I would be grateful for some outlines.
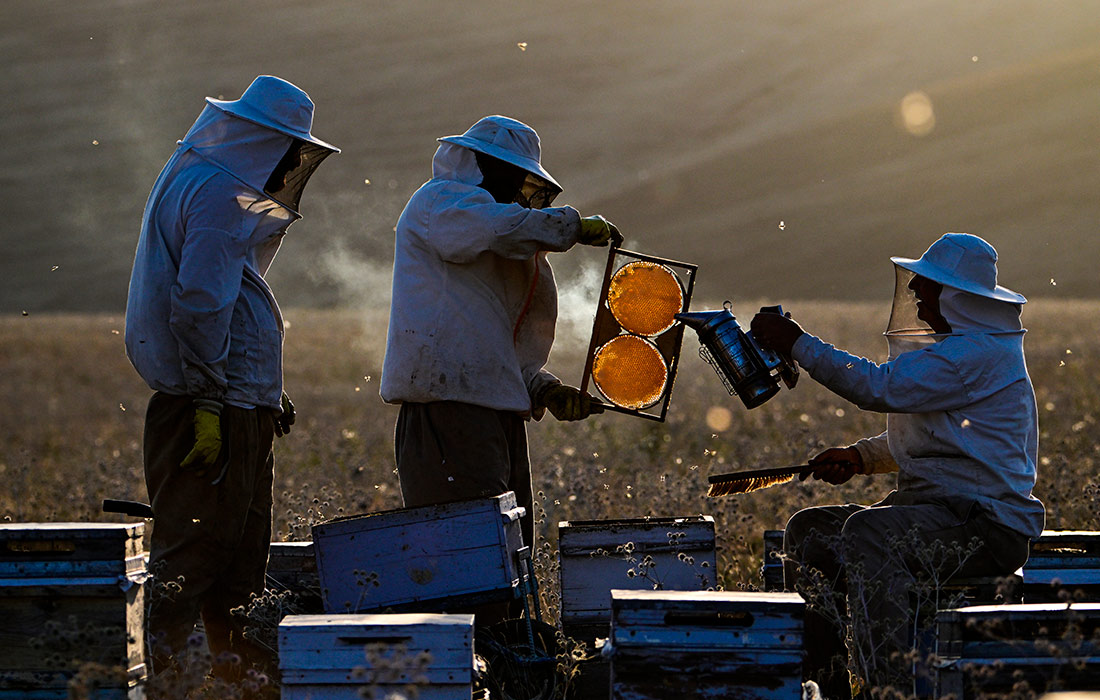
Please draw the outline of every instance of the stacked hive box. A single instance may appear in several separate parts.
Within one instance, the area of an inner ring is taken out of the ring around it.
[[[313,542],[271,542],[267,570],[266,587],[272,591],[294,593],[295,611],[306,613],[318,613],[322,611],[320,585]]]
[[[1037,603],[1057,602],[1063,597],[1088,601],[1100,601],[1100,532],[1090,531],[1065,531],[1045,530],[1038,540],[1032,542],[1030,556],[1023,569],[1024,601]]]
[[[937,615],[938,640],[937,697],[951,694],[960,699],[1019,692],[1022,682],[1028,683],[1032,692],[1040,695],[1047,690],[1095,690],[1100,683],[1100,603],[1024,604],[977,606],[940,611]],[[1058,683],[1057,688],[1047,686],[1053,681]]]
[[[805,605],[800,595],[782,593],[679,592],[674,591],[612,591],[611,668],[611,697],[615,700],[681,700],[685,698],[737,698],[741,700],[787,699],[800,697],[802,679],[802,631]]]
[[[710,516],[696,516],[559,522],[559,552],[561,568],[562,628],[568,636],[584,640],[607,637],[611,618],[611,590],[705,590],[716,585],[716,555],[714,522]]]
[[[111,700],[140,697],[140,684],[144,677],[144,593],[145,568],[142,547],[144,524],[47,523],[0,524],[0,632],[0,700],[66,700],[69,684],[101,668],[95,688],[86,695],[91,700]]]
[[[474,672],[473,632],[475,619],[469,614],[405,614],[349,614],[293,615],[285,617],[279,627],[279,650],[283,700],[358,700],[363,697],[389,697],[392,692],[427,700],[452,700],[471,697]],[[360,692],[367,687],[377,692],[372,696],[365,696]]]

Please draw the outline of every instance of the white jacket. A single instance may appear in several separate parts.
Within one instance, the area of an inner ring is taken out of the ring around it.
[[[397,221],[391,309],[380,391],[386,403],[456,401],[527,414],[539,389],[558,380],[543,369],[553,343],[557,309],[556,288],[546,252],[567,250],[576,244],[580,228],[580,214],[571,207],[528,209],[516,204],[501,204],[477,184],[483,179],[472,150],[443,142],[433,158],[433,178],[415,192]]]
[[[856,443],[868,473],[898,471],[897,490],[884,503],[899,505],[932,501],[942,502],[963,512],[976,503],[1004,526],[1031,537],[1038,537],[1044,526],[1044,506],[1031,492],[1036,480],[1037,442],[1037,412],[1033,388],[1025,364],[1018,306],[945,287],[940,298],[940,311],[952,327],[952,334],[936,336],[934,341],[900,354],[892,352],[891,359],[881,365],[839,350],[806,333],[795,344],[791,355],[818,382],[864,409],[888,413],[886,432]]]

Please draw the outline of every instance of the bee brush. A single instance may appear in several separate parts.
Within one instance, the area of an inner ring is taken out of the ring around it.
[[[707,497],[717,497],[750,492],[790,482],[797,476],[809,472],[818,467],[839,462],[820,462],[812,465],[806,464],[774,468],[755,469],[719,475],[708,476],[709,487]]]

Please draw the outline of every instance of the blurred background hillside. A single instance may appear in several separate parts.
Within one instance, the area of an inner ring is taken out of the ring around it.
[[[887,299],[893,287],[888,255],[918,256],[943,231],[967,231],[987,237],[1002,253],[1001,281],[1031,297],[1100,297],[1096,264],[1100,257],[1100,2],[1085,0],[872,1],[584,0],[531,1],[221,0],[4,0],[0,51],[5,108],[0,111],[0,192],[5,210],[0,230],[0,313],[122,310],[142,206],[156,174],[203,106],[205,95],[236,99],[257,73],[277,74],[303,87],[317,103],[314,133],[344,149],[321,168],[305,192],[303,220],[293,226],[270,278],[284,306],[386,305],[394,223],[408,196],[428,177],[437,136],[460,132],[483,114],[504,113],[532,124],[542,136],[545,165],[567,189],[558,202],[607,216],[624,230],[628,248],[700,264],[698,299]],[[588,249],[554,258],[565,284],[582,291],[602,269],[602,253]]]

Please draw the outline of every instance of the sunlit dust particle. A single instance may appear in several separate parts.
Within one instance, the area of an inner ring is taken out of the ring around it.
[[[364,184],[369,186],[371,183],[372,182],[368,179],[364,179]]]
[[[526,51],[528,46],[527,42],[517,42],[517,46],[520,50],[524,52]]]
[[[1072,351],[1070,349],[1066,349],[1066,354],[1068,355],[1072,354]]]
[[[574,494],[569,494],[571,495],[567,498],[571,502],[573,502],[577,500],[577,496]]]
[[[22,310],[22,317],[23,315],[25,317],[29,315],[28,311],[24,310]]]
[[[1057,284],[1055,280],[1056,279],[1052,277],[1051,279],[1050,277],[1050,285],[1052,286],[1056,286]]]
[[[969,419],[962,419],[964,420],[960,423],[960,427],[965,428],[963,429],[970,427],[970,423]]]
[[[804,413],[799,416],[799,420],[804,423],[808,423],[810,421],[810,417],[808,414]]]
[[[906,95],[901,101],[899,115],[902,128],[913,136],[925,136],[932,132],[935,126],[935,115],[931,98],[925,93],[921,91],[915,91]]]
[[[51,272],[54,271],[58,270],[60,266],[59,265],[55,265],[51,267]]]
[[[119,331],[116,329],[112,329],[111,332],[111,334],[116,335],[120,335],[120,331]]]
[[[125,406],[121,403],[119,403],[119,407],[121,411],[126,411],[126,410]]]
[[[837,408],[835,411],[835,416],[839,418],[841,418],[845,416],[845,410],[842,408]]]
[[[361,391],[360,387],[356,386],[354,390],[355,392],[359,392]]]
[[[1048,466],[1051,462],[1050,458],[1045,456],[1040,459],[1040,463],[1044,466]]]
[[[976,55],[975,55],[971,57],[971,61],[975,63],[976,63],[979,61],[979,57]]]
[[[196,518],[193,518],[192,521],[193,524],[197,524],[201,522],[201,520]]]
[[[713,406],[707,409],[705,420],[708,427],[712,430],[720,432],[728,430],[732,423],[732,413],[728,408],[721,406]]]
[[[1062,360],[1059,363],[1059,367],[1064,367],[1066,363],[1064,362],[1066,361]]]
[[[781,220],[778,225],[778,227],[780,230],[784,230],[785,228],[785,222]]]
[[[1048,402],[1044,405],[1044,409],[1047,411],[1054,411],[1055,409],[1055,404],[1052,402]]]
[[[92,140],[91,144],[94,146],[98,146],[99,144],[98,140]]]

